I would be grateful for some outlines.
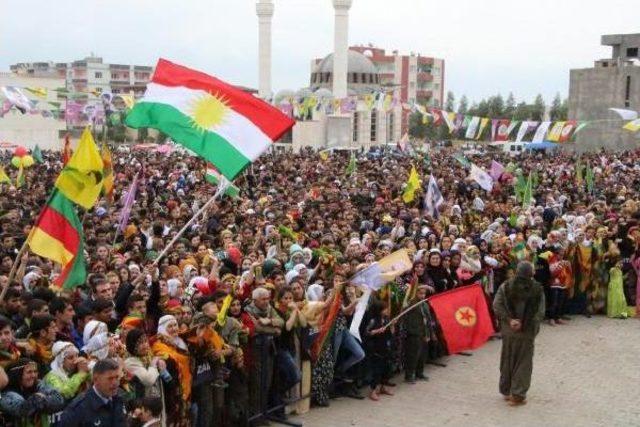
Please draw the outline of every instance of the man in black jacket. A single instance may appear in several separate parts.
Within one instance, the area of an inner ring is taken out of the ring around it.
[[[93,369],[93,387],[73,400],[64,411],[60,424],[61,427],[119,427],[128,425],[123,399],[117,395],[122,373],[119,363],[111,358],[97,361]]]

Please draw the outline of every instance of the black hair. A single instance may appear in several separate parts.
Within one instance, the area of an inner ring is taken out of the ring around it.
[[[113,308],[113,304],[112,301],[101,298],[99,298],[94,301],[93,301],[92,305],[93,313],[98,313],[108,308]]]
[[[13,330],[15,328],[15,324],[8,318],[4,316],[0,315],[0,331],[8,326]]]
[[[93,374],[101,374],[119,369],[121,365],[117,361],[111,358],[102,359],[97,361],[93,368]]]
[[[34,311],[40,311],[43,307],[47,306],[47,302],[41,299],[36,298],[32,298],[27,304],[26,310],[27,314],[27,318],[31,318],[33,314]]]
[[[127,301],[127,308],[130,309],[133,307],[136,302],[144,301],[144,296],[139,293],[136,292],[131,294]]]
[[[150,396],[146,396],[140,400],[140,407],[147,410],[151,413],[153,417],[160,417],[162,411],[162,407],[163,407],[161,398],[157,397]]]
[[[54,316],[59,313],[62,313],[71,302],[67,299],[59,296],[60,297],[54,297],[49,303],[49,312]]]
[[[49,302],[55,297],[55,293],[50,289],[46,287],[39,286],[34,288],[32,292],[32,296],[37,299]]]

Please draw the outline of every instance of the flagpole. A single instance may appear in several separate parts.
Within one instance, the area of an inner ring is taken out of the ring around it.
[[[402,317],[415,308],[419,305],[427,302],[429,300],[425,299],[419,301],[408,308],[404,310],[392,319],[390,321],[384,328],[385,330],[394,324]]]
[[[22,261],[21,260],[22,257],[27,250],[29,245],[29,242],[35,228],[32,228],[25,241],[19,251],[13,264],[9,274],[6,287],[4,287],[0,293],[0,304],[4,299],[5,295],[11,285],[11,283],[14,279],[17,272],[18,268]]]
[[[163,250],[156,258],[153,263],[154,266],[157,266],[162,258],[164,257],[169,250],[177,241],[191,225],[195,222],[197,218],[221,196],[229,185],[230,181],[224,179],[220,184],[215,194],[202,206],[174,237],[167,245]]]

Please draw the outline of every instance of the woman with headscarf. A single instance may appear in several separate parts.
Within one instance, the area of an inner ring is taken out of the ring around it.
[[[74,344],[64,341],[57,341],[53,346],[53,355],[54,359],[51,364],[51,369],[48,374],[44,377],[43,381],[58,391],[63,397],[68,402],[80,393],[86,386],[90,378],[88,362],[84,357],[79,357],[79,351]]]
[[[442,257],[440,251],[434,248],[430,250],[427,256],[426,273],[431,279],[436,293],[444,292],[444,291],[452,289],[454,285],[454,281],[449,272],[444,267],[442,264]]]
[[[165,361],[172,380],[165,385],[167,425],[171,427],[181,427],[190,425],[190,409],[192,378],[189,354],[187,344],[179,335],[179,327],[176,318],[171,315],[164,315],[159,321],[156,339],[152,346],[153,354]]]
[[[84,345],[81,350],[90,359],[89,366],[91,369],[96,361],[107,358],[109,354],[109,337],[107,325],[103,322],[92,320],[86,324],[83,333],[83,341]]]
[[[170,382],[171,378],[165,361],[153,355],[147,337],[142,329],[136,328],[127,333],[126,342],[126,348],[130,356],[124,360],[125,371],[135,399],[141,399],[147,397],[157,397],[162,398],[164,403],[162,381]],[[164,412],[162,419],[165,419]]]
[[[10,424],[19,427],[46,427],[50,426],[49,415],[63,410],[65,402],[63,396],[56,390],[38,379],[38,364],[29,358],[21,358],[8,366],[7,371],[9,382],[7,388],[3,390],[0,402],[0,411],[9,417]]]

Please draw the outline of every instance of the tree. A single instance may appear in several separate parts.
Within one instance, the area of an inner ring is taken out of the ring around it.
[[[449,112],[450,112],[454,111],[455,103],[455,97],[452,91],[448,91],[445,103],[444,109]]]
[[[530,106],[528,105],[524,102],[519,102],[514,111],[511,119],[520,121],[527,120],[530,118]]]
[[[460,99],[459,103],[458,110],[457,112],[460,114],[467,114],[468,108],[468,100],[465,94]]]
[[[561,97],[559,93],[557,93],[554,98],[551,105],[550,112],[550,120],[554,121],[559,120],[560,120],[559,115],[561,112],[562,105],[562,101]]]
[[[416,111],[409,116],[409,136],[416,138],[422,139],[426,137],[427,131],[427,126],[423,122],[423,118],[421,113]]]
[[[530,118],[533,120],[539,121],[543,120],[544,114],[545,114],[546,106],[545,102],[541,94],[538,94],[535,99],[530,112]]]
[[[487,116],[491,118],[502,118],[504,113],[504,100],[500,94],[489,98],[487,102],[487,106],[488,112]]]
[[[503,114],[505,118],[512,119],[514,114],[516,110],[516,104],[514,96],[512,92],[510,92],[505,104],[504,110]]]
[[[484,99],[479,102],[477,109],[477,113],[475,115],[482,117],[488,117],[489,115],[489,102],[485,99]]]
[[[566,97],[563,101],[558,113],[558,120],[562,120],[564,121],[568,120],[568,100]]]

